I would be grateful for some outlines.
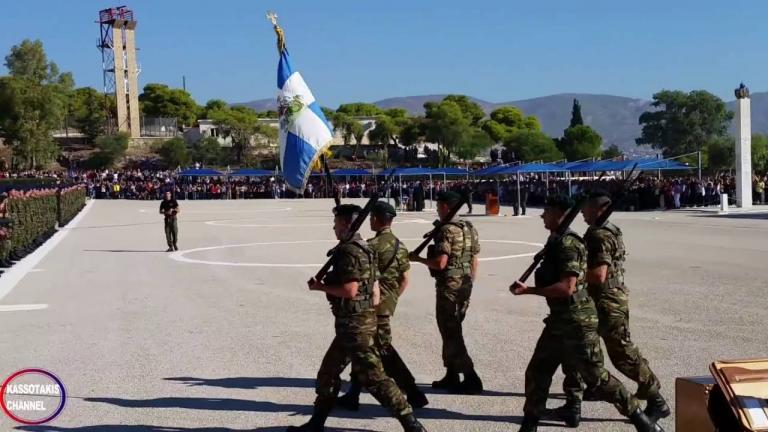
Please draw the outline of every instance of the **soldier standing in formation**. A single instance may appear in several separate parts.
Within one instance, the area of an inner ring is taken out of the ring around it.
[[[663,432],[662,428],[647,417],[640,407],[638,400],[614,377],[603,366],[603,360],[597,330],[597,312],[594,303],[586,291],[587,252],[582,239],[571,230],[559,238],[550,238],[551,247],[535,274],[535,286],[530,288],[517,280],[510,288],[515,295],[532,294],[545,297],[551,312],[544,321],[545,325],[526,371],[524,418],[519,432],[536,432],[540,419],[545,411],[552,377],[561,363],[579,374],[598,399],[612,403],[622,415],[627,416],[638,432]],[[553,196],[547,200],[542,218],[546,229],[554,234],[567,212],[572,206],[572,200],[563,196]]]
[[[462,220],[445,220],[451,209],[461,201],[461,196],[454,192],[445,191],[437,195],[437,211],[442,224],[434,244],[430,248],[426,259],[413,254],[409,254],[410,260],[425,264],[436,281],[436,317],[443,343],[442,358],[447,371],[443,378],[432,383],[432,387],[467,394],[477,394],[483,391],[482,381],[475,371],[473,362],[468,353],[464,340],[462,326],[469,305],[474,279],[477,273],[478,262],[477,257],[480,251],[479,238],[476,230],[470,222]],[[460,373],[464,373],[464,380],[460,381]]]
[[[410,267],[407,247],[392,233],[391,226],[396,213],[394,206],[379,200],[372,208],[370,216],[370,227],[377,235],[368,241],[368,245],[375,254],[377,259],[381,300],[376,307],[377,323],[376,343],[386,375],[391,377],[406,395],[408,403],[414,408],[422,408],[428,404],[427,398],[417,385],[414,377],[392,345],[392,334],[390,320],[394,313],[399,299],[409,284],[408,274]],[[359,397],[362,386],[352,373],[350,387],[346,394],[338,398],[337,405],[348,410],[357,411],[359,407]]]
[[[309,289],[325,292],[334,314],[336,335],[324,357],[317,375],[314,411],[309,422],[301,426],[291,426],[286,430],[297,432],[313,432],[324,431],[324,425],[335,403],[341,385],[340,374],[351,359],[352,371],[359,383],[398,419],[406,432],[427,432],[413,415],[413,410],[393,380],[385,375],[378,352],[374,344],[377,327],[375,299],[378,290],[375,254],[356,232],[351,240],[339,246],[335,263],[323,281],[312,279],[308,282]],[[341,240],[347,238],[350,226],[362,210],[358,205],[347,204],[338,206],[334,210],[334,231],[337,239]]]
[[[164,224],[166,239],[168,246],[167,252],[171,252],[178,249],[177,243],[178,237],[178,231],[177,216],[180,211],[179,205],[175,198],[173,198],[171,192],[169,191],[164,193],[164,198],[161,202],[160,207],[160,214],[164,214]]]
[[[608,355],[616,369],[638,384],[637,397],[648,401],[645,413],[653,422],[671,415],[670,409],[660,392],[660,382],[630,337],[628,291],[624,283],[624,272],[625,250],[621,231],[618,227],[607,221],[600,226],[594,225],[612,201],[606,192],[596,192],[591,195],[582,211],[585,220],[589,226],[584,238],[587,252],[587,291],[595,303],[599,320],[598,333],[605,343]],[[581,410],[582,383],[578,374],[564,365],[565,379],[563,384],[567,404],[557,409],[558,415],[565,420],[568,425],[575,427],[579,425]]]

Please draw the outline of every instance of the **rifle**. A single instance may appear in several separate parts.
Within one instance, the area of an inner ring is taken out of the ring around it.
[[[447,223],[437,220],[433,223],[435,228],[424,235],[424,241],[411,252],[412,255],[417,256],[423,251],[436,236],[440,228]],[[470,194],[464,195],[462,197],[450,210],[445,219],[447,221],[451,221],[462,207],[467,201],[467,196],[471,196],[471,191]]]
[[[552,246],[556,243],[556,239],[558,239],[566,233],[586,202],[587,200],[587,194],[583,194],[568,211],[560,223],[555,231],[554,236],[555,241],[548,241],[542,249],[534,257],[533,263],[529,266],[518,280],[519,282],[524,283],[530,277],[549,251]],[[599,182],[605,174],[604,171],[597,180]],[[637,165],[636,163],[629,175],[631,175]]]
[[[329,189],[333,196],[336,207],[337,206],[341,205],[340,196],[336,194],[335,188],[334,188],[331,174],[325,155],[321,155],[321,160],[325,174],[326,180],[326,195]]]
[[[365,206],[352,223],[345,238],[339,241],[339,243],[332,249],[328,253],[329,258],[315,276],[313,280],[321,281],[338,258],[338,252],[341,246],[350,241],[359,230],[361,228],[364,221],[370,213],[374,204],[378,201],[379,197],[378,192],[373,192]],[[394,176],[394,171],[387,179],[385,182],[385,187],[389,184]]]

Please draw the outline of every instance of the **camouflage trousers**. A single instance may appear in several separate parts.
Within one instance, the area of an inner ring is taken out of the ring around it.
[[[376,334],[375,345],[380,355],[385,374],[392,379],[404,393],[416,385],[415,378],[392,344],[392,335],[389,315],[377,315],[377,330]],[[357,379],[353,371],[350,375],[351,382],[359,384]]]
[[[341,374],[351,360],[353,374],[361,385],[383,406],[389,409],[395,417],[401,417],[412,413],[412,409],[393,380],[385,374],[378,351],[374,343],[377,327],[375,314],[373,310],[337,319],[335,325],[336,335],[324,357],[317,375],[315,409],[319,411],[331,411],[341,386]]]
[[[178,227],[176,218],[165,219],[164,227],[167,243],[169,247],[173,247],[177,244],[178,234]]]
[[[525,379],[525,389],[526,399],[524,407],[524,414],[536,417],[542,417],[545,410],[553,375],[561,364],[572,370],[577,371],[579,375],[590,388],[594,388],[595,394],[599,400],[612,403],[622,415],[627,416],[639,408],[639,402],[624,386],[603,367],[603,357],[598,338],[596,321],[567,319],[553,319],[551,315],[545,321],[545,327],[538,341],[533,355],[526,370]]]
[[[608,356],[616,369],[624,375],[638,384],[636,397],[644,400],[659,394],[660,382],[649,366],[648,361],[643,357],[638,348],[631,340],[629,326],[629,310],[628,295],[625,289],[607,289],[603,292],[595,295],[599,321],[598,328],[598,333],[605,343]],[[563,366],[565,377],[563,384],[563,389],[568,399],[581,399],[583,383],[578,374]]]
[[[458,277],[451,277],[437,280],[436,288],[436,315],[437,323],[442,339],[442,358],[445,367],[453,369],[461,373],[470,371],[474,369],[473,361],[469,355],[464,341],[462,324],[465,318],[469,305],[473,285],[470,275]]]

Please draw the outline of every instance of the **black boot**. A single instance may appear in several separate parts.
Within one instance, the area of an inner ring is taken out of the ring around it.
[[[352,379],[350,383],[350,386],[347,392],[343,395],[337,398],[336,402],[336,406],[349,411],[359,411],[359,398],[361,391],[361,387],[357,380]]]
[[[525,415],[522,422],[519,432],[537,432],[539,421],[539,417],[534,417],[527,415]]]
[[[456,370],[452,368],[448,368],[445,376],[441,379],[432,383],[432,387],[436,389],[448,389],[450,390],[457,389],[460,383],[459,374]]]
[[[404,432],[427,432],[427,429],[411,414],[407,415],[399,418],[398,419],[401,424],[403,428]]]
[[[638,408],[638,409],[629,416],[629,420],[635,427],[638,432],[665,432],[660,426],[650,419],[646,415],[643,411]]]
[[[654,395],[649,395],[646,408],[644,412],[651,421],[656,422],[660,419],[665,418],[671,415],[671,411],[670,408],[662,396],[658,392]]]
[[[565,404],[555,409],[554,412],[558,418],[564,421],[568,427],[575,428],[579,426],[581,418],[581,401],[577,399],[567,400]]]
[[[288,432],[324,432],[324,425],[330,412],[320,412],[316,411],[312,416],[308,422],[300,426],[290,426],[285,430]]]
[[[473,368],[469,372],[464,372],[464,381],[460,385],[460,392],[464,394],[468,394],[473,395],[482,393],[483,389],[483,385],[481,380]]]
[[[410,385],[406,392],[407,400],[413,409],[419,409],[425,407],[429,402],[426,396],[418,387],[415,383]]]

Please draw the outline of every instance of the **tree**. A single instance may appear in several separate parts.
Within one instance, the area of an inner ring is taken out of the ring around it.
[[[384,149],[385,162],[385,166],[388,166],[388,147],[390,143],[396,146],[397,144],[397,138],[400,132],[400,128],[397,121],[387,116],[383,115],[377,118],[376,125],[369,133],[369,140],[373,143],[383,145]]]
[[[345,114],[350,117],[372,117],[377,116],[383,114],[382,110],[375,105],[368,103],[354,103],[344,104],[340,105],[336,112]]]
[[[612,145],[602,152],[602,154],[601,158],[606,160],[613,159],[619,157],[623,155],[623,153],[620,149],[616,144],[612,144]]]
[[[481,123],[482,129],[496,142],[504,142],[515,130],[525,130],[540,131],[541,127],[538,119],[534,116],[525,116],[523,112],[517,107],[505,106],[492,111],[490,115],[490,119]]]
[[[39,40],[24,40],[18,45],[12,47],[10,52],[5,58],[5,64],[9,71],[9,76],[0,77],[0,136],[13,147],[15,157],[20,159],[29,169],[53,160],[58,153],[58,147],[52,138],[52,132],[61,126],[66,112],[66,101],[74,86],[74,82],[70,73],[60,73],[56,64],[48,61],[42,44]]]
[[[409,118],[406,118],[400,132],[400,143],[404,146],[411,146],[423,140],[426,132],[426,120],[422,117],[413,117]]]
[[[709,170],[716,171],[721,171],[733,169],[735,156],[733,140],[727,137],[718,137],[707,142],[707,146],[702,149],[702,164],[706,166]]]
[[[128,147],[130,139],[129,135],[124,132],[119,132],[114,135],[105,135],[97,137],[94,141],[97,151],[88,158],[85,162],[85,166],[94,169],[100,169],[112,167],[115,163],[123,157]]]
[[[541,160],[546,162],[558,160],[563,158],[563,154],[558,149],[553,139],[540,131],[522,130],[517,130],[510,135],[504,143],[508,151],[512,152],[516,155],[518,160],[530,162],[537,160]]]
[[[581,106],[578,100],[574,99],[573,101],[572,114],[570,123],[569,128],[574,128],[575,126],[584,125],[584,122],[582,116],[581,110]]]
[[[578,125],[565,130],[563,138],[557,141],[557,147],[565,156],[569,160],[574,161],[601,156],[602,137],[590,127],[585,125]]]
[[[426,124],[426,139],[438,144],[438,164],[442,166],[450,159],[451,150],[455,149],[470,126],[470,120],[462,111],[460,106],[455,102],[447,100],[438,103],[430,102],[424,103]]]
[[[164,84],[150,83],[145,86],[142,94],[139,95],[139,99],[142,113],[148,116],[157,117],[176,118],[180,127],[193,124],[200,113],[200,108],[192,98],[190,94],[184,90],[170,87]]]
[[[752,159],[752,167],[755,172],[762,173],[768,172],[768,135],[754,134],[752,137],[752,147],[751,151]]]
[[[251,137],[259,130],[258,117],[256,112],[252,109],[245,106],[240,106],[230,107],[229,106],[208,112],[209,116],[221,129],[224,136],[228,136],[232,138],[236,162],[242,162],[245,155],[249,149]]]
[[[396,119],[400,119],[405,118],[408,116],[408,112],[406,109],[400,108],[392,108],[390,109],[384,110],[384,115],[391,118]]]
[[[706,91],[698,90],[687,93],[680,91],[672,91],[664,90],[653,95],[653,110],[644,112],[639,118],[639,122],[642,126],[642,133],[640,138],[636,139],[637,145],[650,145],[654,148],[662,150],[664,156],[671,156],[695,152],[707,147],[710,142],[727,136],[727,129],[733,116],[732,112],[727,111],[725,103],[717,97]]]
[[[461,111],[464,116],[472,126],[477,126],[482,118],[485,117],[485,113],[480,105],[472,101],[466,95],[449,95],[444,98],[442,102],[452,102],[458,105]]]
[[[86,137],[89,142],[94,142],[96,138],[104,134],[106,128],[107,116],[105,109],[105,101],[104,96],[94,89],[90,87],[85,87],[74,90],[68,99],[67,108],[67,115],[73,126],[80,130]]]
[[[229,104],[223,100],[217,99],[210,99],[206,104],[200,111],[199,119],[210,119],[211,113],[216,111],[225,110],[229,108]]]
[[[222,155],[221,146],[217,138],[209,136],[195,143],[192,149],[192,157],[194,161],[202,163],[204,165],[213,165],[219,163]]]
[[[486,132],[479,128],[475,127],[472,127],[467,129],[462,138],[457,144],[454,153],[460,158],[464,160],[471,160],[494,145],[493,141]]]
[[[168,168],[174,168],[187,165],[191,159],[184,139],[180,137],[176,137],[163,142],[158,151],[159,155]]]

